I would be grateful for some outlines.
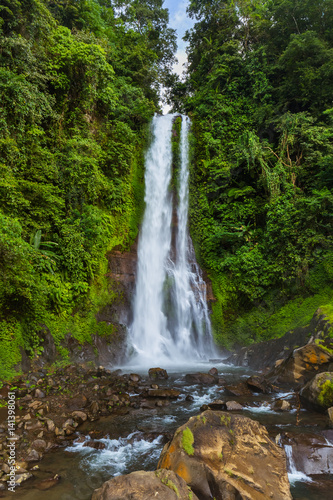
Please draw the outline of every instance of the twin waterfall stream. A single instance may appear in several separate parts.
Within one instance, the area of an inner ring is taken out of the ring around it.
[[[180,144],[180,165],[178,181],[178,194],[173,194],[171,190],[172,170],[172,128],[176,115],[155,116],[152,123],[152,141],[146,156],[145,173],[145,213],[138,246],[138,266],[133,310],[134,316],[130,331],[130,341],[132,349],[133,362],[138,365],[150,367],[157,363],[176,364],[212,357],[214,352],[209,316],[206,300],[205,284],[195,259],[194,251],[188,230],[188,211],[189,195],[188,191],[189,169],[189,134],[190,122],[187,117],[182,116]],[[177,222],[174,235],[173,228],[175,217]]]

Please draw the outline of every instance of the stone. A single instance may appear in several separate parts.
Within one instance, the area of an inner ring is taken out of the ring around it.
[[[129,376],[129,380],[134,383],[138,383],[141,379],[140,375],[136,374],[130,374]]]
[[[227,402],[226,403],[226,409],[229,411],[239,411],[243,409],[243,406],[237,402],[235,401],[229,401]]]
[[[47,419],[46,422],[47,428],[49,432],[54,432],[55,430],[55,424],[51,419]]]
[[[57,474],[56,473],[53,477],[45,479],[39,482],[34,484],[34,487],[40,490],[44,491],[48,490],[56,485],[59,481],[61,477]]]
[[[328,475],[333,474],[333,451],[331,441],[333,436],[331,430],[327,430],[328,436],[322,435],[304,431],[300,433],[294,432],[296,433],[288,432],[287,435],[282,433],[281,444],[284,445],[288,445],[292,446],[292,457],[296,470],[300,471],[307,475],[318,475],[326,474]]]
[[[168,379],[168,374],[166,370],[161,368],[150,368],[148,372],[149,378],[153,380],[159,380],[157,379],[164,380]]]
[[[227,394],[229,394],[233,396],[248,396],[252,395],[252,391],[251,391],[248,386],[245,382],[241,382],[235,385],[229,385],[224,388]]]
[[[314,344],[309,344],[300,348],[294,349],[292,353],[281,363],[267,374],[266,377],[270,382],[295,386],[309,382],[314,376],[320,372],[324,372],[328,370],[329,365],[333,360],[333,355],[318,345]]]
[[[215,377],[218,376],[218,372],[217,368],[214,367],[212,368],[208,371],[208,375],[209,374]]]
[[[262,393],[266,394],[270,392],[271,392],[269,385],[262,377],[254,376],[253,376],[248,379],[247,380],[246,382],[250,390],[257,393]]]
[[[159,386],[156,384],[151,384],[151,388],[154,389],[159,389]]]
[[[91,500],[154,500],[158,499],[165,500],[189,500],[190,497],[193,500],[198,500],[196,495],[190,491],[184,479],[176,475],[173,471],[161,469],[153,472],[138,471],[122,476],[118,476],[104,483],[102,487],[94,491]]]
[[[29,453],[26,459],[27,462],[38,461],[40,459],[40,455],[36,450],[32,449]]]
[[[34,396],[37,398],[45,398],[46,396],[46,395],[42,390],[37,388],[35,391]]]
[[[71,414],[75,421],[81,424],[87,420],[87,414],[85,412],[79,411],[75,411]]]
[[[186,374],[185,377],[185,381],[190,384],[211,385],[216,384],[216,378],[213,376],[209,374],[205,373],[194,373],[192,374]]]
[[[39,451],[43,451],[45,450],[47,446],[46,442],[42,439],[37,439],[33,441],[31,445],[35,450]]]
[[[291,407],[290,403],[288,401],[284,400],[280,399],[282,400],[277,400],[273,403],[272,408],[273,411],[290,411]]]
[[[306,384],[301,390],[299,394],[300,400],[303,405],[308,409],[323,412],[332,406],[333,406],[333,372],[322,372],[324,373],[319,373]]]
[[[21,485],[24,482],[33,477],[33,474],[26,472],[27,473],[19,474],[15,475],[15,482],[17,485]]]
[[[228,499],[267,500],[271,498],[275,500],[292,500],[286,466],[286,459],[284,451],[271,440],[265,427],[257,422],[246,417],[225,412],[208,410],[200,415],[191,417],[186,424],[177,429],[171,442],[165,445],[157,467],[172,470],[186,481],[199,498],[207,499],[211,498]]]
[[[192,402],[194,401],[194,397],[193,396],[188,394],[185,399],[185,401]]]
[[[180,391],[175,389],[148,389],[148,397],[166,398],[175,399],[180,395]]]
[[[225,410],[226,408],[226,402],[222,400],[215,400],[209,403],[208,404],[208,408],[212,410]]]
[[[329,424],[330,427],[333,428],[333,406],[327,409],[328,412]]]
[[[69,427],[73,427],[74,426],[74,422],[73,418],[70,418],[66,420],[62,426],[64,430],[65,429]]]

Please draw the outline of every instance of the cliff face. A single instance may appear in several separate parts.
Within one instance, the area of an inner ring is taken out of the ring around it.
[[[104,307],[98,314],[96,319],[99,321],[105,321],[123,327],[127,327],[131,323],[132,317],[132,301],[135,290],[135,286],[137,262],[137,239],[132,245],[129,251],[123,252],[119,247],[115,247],[112,251],[107,254],[108,262],[108,272],[106,276],[109,278],[113,291],[117,293],[117,298],[110,304]]]

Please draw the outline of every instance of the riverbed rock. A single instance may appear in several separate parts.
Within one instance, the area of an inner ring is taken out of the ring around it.
[[[329,408],[333,405],[333,372],[325,372],[323,373],[319,373],[302,388],[299,394],[301,402],[305,407],[309,409],[313,409],[317,411],[323,412]]]
[[[333,427],[333,406],[329,408],[328,407],[327,413],[328,411],[329,425],[332,429]]]
[[[235,385],[228,385],[224,387],[225,392],[230,395],[235,396],[252,396],[252,392],[249,388],[247,384],[245,382],[241,382]]]
[[[272,408],[273,411],[279,411],[283,412],[286,411],[290,411],[291,407],[290,403],[288,401],[284,400],[280,399],[282,400],[277,400],[273,403]]]
[[[186,374],[185,377],[185,381],[190,384],[211,385],[216,384],[217,380],[214,376],[206,373],[195,373],[191,374]]]
[[[106,445],[102,442],[98,441],[88,440],[83,445],[83,447],[88,447],[99,450],[105,449]]]
[[[79,423],[77,424],[81,424],[87,420],[87,414],[85,412],[81,411],[74,411],[73,413],[72,411],[72,416],[75,421]]]
[[[148,372],[148,375],[151,380],[164,380],[168,379],[168,374],[166,370],[161,368],[157,368],[159,367],[155,368],[150,368]]]
[[[246,382],[250,390],[257,393],[262,393],[267,394],[271,392],[271,389],[269,385],[266,380],[262,377],[257,376],[253,376],[248,379],[247,380]]]
[[[129,375],[129,380],[134,383],[138,383],[141,379],[140,375],[136,374],[135,375],[134,373]]]
[[[148,397],[165,398],[175,399],[179,397],[180,393],[180,391],[175,389],[149,389],[148,392]]]
[[[190,498],[193,500],[198,500],[197,496],[190,491],[185,481],[180,477],[176,475],[173,471],[160,469],[153,472],[137,471],[130,474],[116,477],[104,483],[102,487],[94,491],[91,500],[154,500],[158,499],[165,500],[187,500]]]
[[[61,478],[58,474],[55,474],[55,475],[49,478],[43,480],[39,482],[34,484],[34,487],[42,491],[44,491],[48,490],[56,485],[57,485]]]
[[[235,401],[227,401],[226,406],[227,411],[239,411],[243,409],[243,407],[242,405]]]
[[[312,379],[317,373],[326,371],[329,369],[329,365],[333,362],[333,355],[320,346],[315,344],[310,344],[296,349],[278,366],[273,368],[266,376],[269,381],[275,384],[283,384],[293,386],[298,386],[303,385]]]
[[[216,377],[218,376],[218,372],[217,368],[214,367],[210,369],[208,373],[209,374],[215,377]]]
[[[293,433],[288,432],[281,440],[282,445],[288,445],[292,447],[291,454],[296,470],[300,471],[307,475],[333,474],[333,449],[332,444],[325,436],[311,432]]]
[[[214,400],[207,405],[209,409],[214,410],[225,410],[226,408],[226,402],[222,400]]]
[[[158,467],[172,470],[184,479],[201,500],[208,500],[213,497],[221,499],[266,500],[270,499],[279,500],[291,500],[288,477],[286,467],[286,459],[284,451],[270,440],[267,430],[257,422],[246,417],[217,411],[209,410],[198,416],[191,417],[186,424],[177,429],[171,442],[163,448],[159,462]]]

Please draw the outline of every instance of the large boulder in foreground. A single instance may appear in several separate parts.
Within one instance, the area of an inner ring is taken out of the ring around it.
[[[295,386],[306,383],[313,378],[316,373],[327,371],[330,365],[333,361],[333,355],[323,348],[315,344],[309,344],[303,347],[295,349],[287,358],[269,372],[266,376],[269,381],[273,383],[284,384]]]
[[[318,374],[303,387],[299,393],[300,399],[303,405],[308,409],[323,412],[329,408],[333,405],[333,372],[324,372]]]
[[[188,422],[177,430],[171,442],[164,446],[159,462],[158,467],[172,470],[184,479],[201,500],[208,500],[212,498],[234,500],[291,500],[284,450],[270,440],[266,428],[257,422],[245,417],[224,412],[207,410],[199,416],[191,417]]]
[[[130,474],[116,477],[104,483],[101,488],[94,491],[91,500],[187,500],[198,500],[197,496],[193,493],[184,480],[178,476],[173,471],[161,469],[153,472],[137,471]]]

